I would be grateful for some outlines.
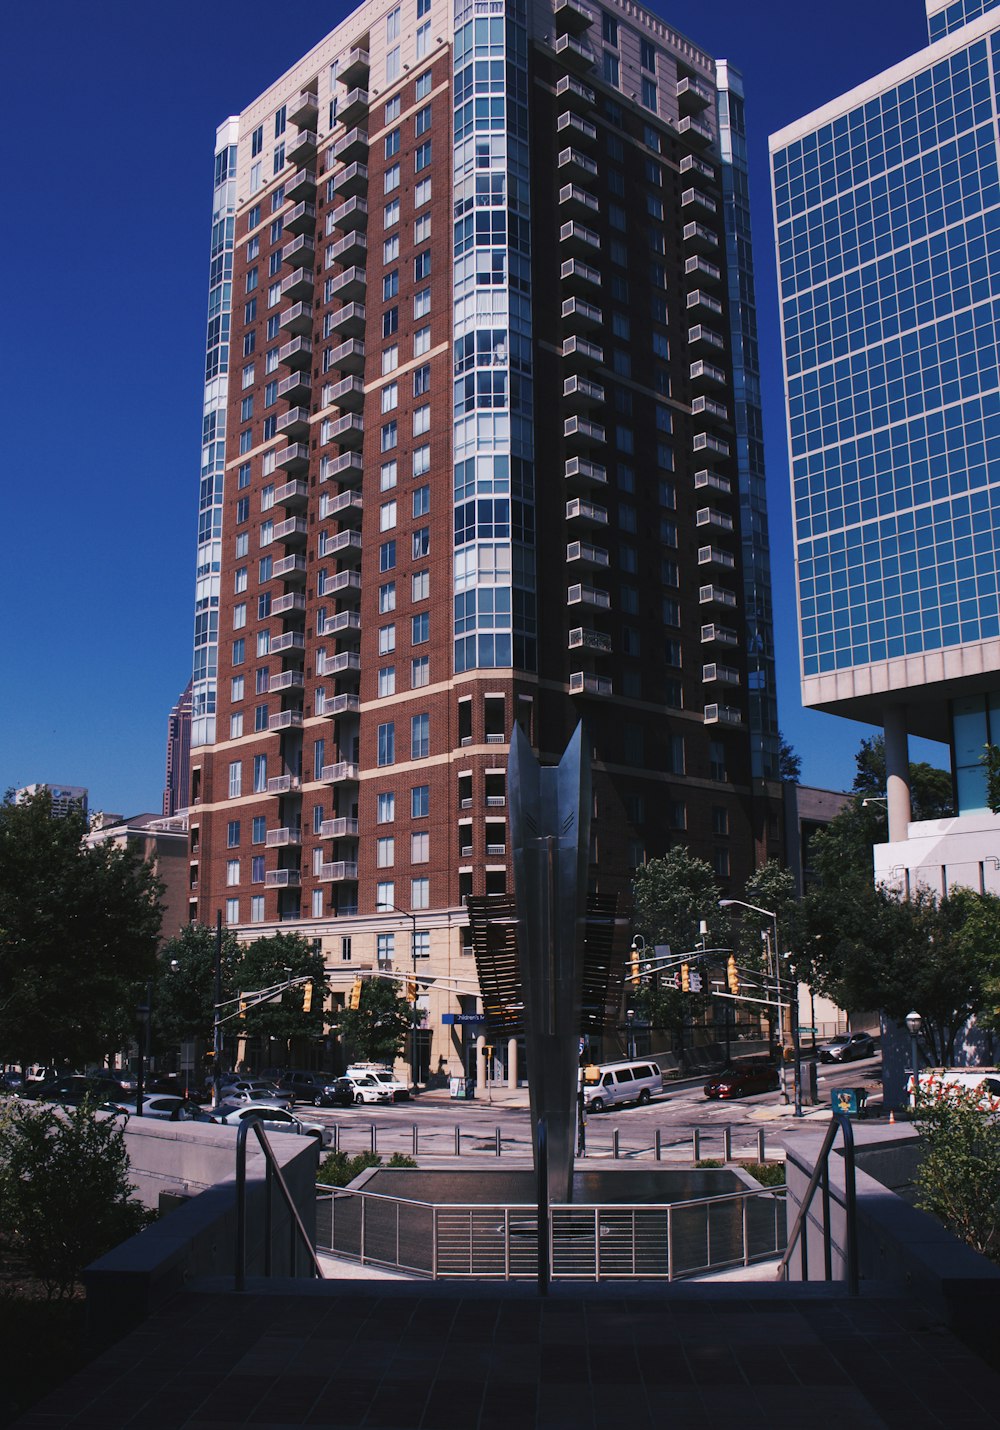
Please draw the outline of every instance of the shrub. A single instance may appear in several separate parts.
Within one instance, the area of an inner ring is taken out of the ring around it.
[[[785,1165],[780,1162],[743,1162],[739,1166],[763,1186],[773,1187],[784,1186],[786,1181]]]
[[[1000,1120],[995,1112],[983,1107],[978,1090],[950,1087],[947,1096],[919,1098],[915,1116],[923,1141],[922,1159],[916,1175],[917,1206],[933,1215],[975,1250],[993,1260],[1000,1260]]]
[[[345,1151],[338,1150],[328,1154],[321,1162],[318,1170],[317,1181],[321,1186],[345,1187],[366,1169],[383,1166],[382,1157],[368,1150],[350,1157]],[[418,1165],[412,1158],[398,1152],[392,1154],[387,1165],[391,1168],[414,1168]]]
[[[43,1283],[49,1298],[69,1294],[86,1265],[146,1226],[154,1216],[130,1196],[135,1189],[128,1181],[129,1165],[122,1127],[112,1118],[98,1117],[87,1102],[76,1108],[64,1109],[18,1104],[9,1108],[0,1126],[0,1219],[12,1249],[24,1258],[34,1275]]]

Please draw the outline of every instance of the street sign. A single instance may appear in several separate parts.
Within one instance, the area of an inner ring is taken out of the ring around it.
[[[480,1026],[486,1024],[486,1018],[484,1014],[456,1013],[447,1013],[442,1016],[442,1023],[446,1025],[465,1025]]]

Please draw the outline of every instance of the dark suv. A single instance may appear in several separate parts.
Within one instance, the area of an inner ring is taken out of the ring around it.
[[[278,1085],[280,1091],[291,1093],[292,1103],[306,1103],[314,1106],[321,1105],[327,1106],[336,1105],[336,1088],[337,1078],[331,1073],[300,1070],[290,1070],[284,1074]]]

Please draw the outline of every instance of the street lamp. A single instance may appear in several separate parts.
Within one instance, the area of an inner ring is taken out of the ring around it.
[[[414,993],[412,1013],[411,1042],[411,1073],[414,1093],[416,1093],[418,1084],[417,1000],[418,994],[416,976],[417,953],[416,948],[417,916],[412,911],[405,911],[388,902],[380,901],[377,905],[377,912],[391,911],[411,920],[411,949],[412,983]]]
[[[911,1011],[905,1018],[906,1026],[910,1034],[911,1046],[912,1091],[910,1104],[912,1109],[916,1108],[918,1085],[918,1038],[922,1025],[922,1017],[917,1011]]]
[[[775,996],[778,1012],[778,1021],[781,1088],[783,1101],[788,1102],[785,1075],[783,1035],[783,1021],[781,999],[780,956],[778,934],[778,920],[777,913],[738,899],[719,899],[719,907],[738,906],[757,913],[772,920],[774,942],[773,946],[775,975]]]

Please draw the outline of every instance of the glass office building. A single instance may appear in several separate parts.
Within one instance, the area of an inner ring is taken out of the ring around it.
[[[1000,160],[995,119],[1000,78],[1000,10],[981,1],[941,5],[928,0],[929,47],[773,136],[771,150],[798,589],[803,699],[805,704],[882,725],[886,732],[891,848],[919,833],[908,821],[907,736],[915,733],[952,744],[959,818],[989,822],[980,754],[987,739],[1000,739],[1000,477]],[[983,861],[974,859],[961,881],[983,884]]]

